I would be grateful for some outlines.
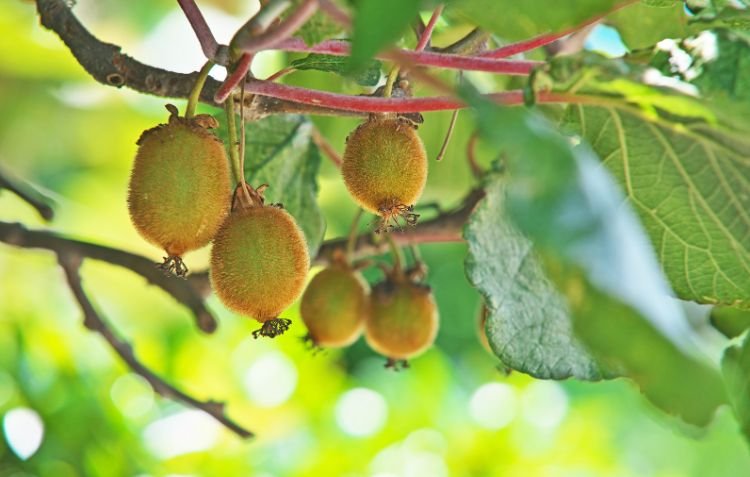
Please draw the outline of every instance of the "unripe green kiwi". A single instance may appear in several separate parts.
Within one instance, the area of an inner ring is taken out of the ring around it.
[[[216,126],[216,122],[209,116],[200,116],[190,119],[179,117],[174,106],[168,104],[167,109],[172,113],[167,124],[162,124],[144,132],[137,142],[139,146],[132,169],[127,202],[131,219],[138,232],[148,241],[163,248],[167,255],[164,268],[183,276],[187,271],[180,258],[184,253],[207,245],[223,221],[228,211],[231,191],[228,163],[224,145],[208,128]]]
[[[289,320],[277,319],[279,314],[296,300],[302,292],[309,267],[308,249],[303,234],[290,214],[278,207],[259,204],[251,207],[238,207],[230,213],[215,236],[210,258],[210,275],[213,288],[220,300],[229,308],[237,312],[254,318],[265,325],[253,335],[273,336],[280,334],[288,327]]]
[[[373,287],[370,303],[370,311],[366,320],[365,335],[367,342],[372,349],[388,358],[390,363],[407,360],[421,354],[433,344],[438,330],[438,312],[430,288],[425,285],[413,282],[398,271],[383,282]]]
[[[348,137],[343,159],[342,172],[345,184],[353,198],[365,209],[381,216],[386,227],[392,219],[397,226],[396,217],[402,217],[408,224],[416,221],[417,215],[412,213],[413,206],[421,195],[427,179],[427,157],[424,146],[413,125],[404,119],[381,117],[372,117],[353,131]]]
[[[301,316],[308,329],[308,338],[315,346],[323,348],[336,348],[350,345],[361,335],[368,310],[368,288],[366,283],[358,272],[352,269],[346,263],[333,263],[332,265],[318,273],[308,285],[302,297],[300,310]]]

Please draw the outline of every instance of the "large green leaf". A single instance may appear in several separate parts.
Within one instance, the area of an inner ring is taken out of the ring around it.
[[[623,103],[611,102],[601,106],[571,106],[564,120],[565,127],[572,129],[590,144],[622,185],[630,202],[639,214],[656,248],[661,264],[679,297],[699,302],[750,307],[750,138],[729,134],[700,121],[680,123],[659,117],[647,116]]]
[[[317,175],[321,160],[318,148],[311,140],[312,123],[303,116],[294,115],[270,116],[247,125],[245,173],[246,179],[253,186],[269,184],[265,194],[267,203],[281,203],[288,212],[294,216],[304,233],[312,256],[316,254],[322,240],[325,229],[325,222],[317,203]]]
[[[728,338],[734,338],[739,336],[750,328],[750,311],[727,307],[714,307],[710,314],[710,322],[714,327]]]
[[[378,52],[390,44],[395,43],[404,33],[412,22],[417,18],[422,2],[421,0],[360,0],[355,3],[356,8],[353,25],[353,40],[350,61],[350,68],[355,71],[365,67],[368,61]]]
[[[603,14],[617,4],[619,0],[540,0],[530,1],[508,0],[456,0],[450,4],[459,13],[468,20],[488,31],[493,33],[506,40],[518,40],[543,33],[562,31],[575,26],[599,14]]]
[[[747,334],[744,339],[740,344],[729,347],[725,352],[722,361],[722,367],[729,397],[731,403],[742,430],[748,440],[750,440],[750,334]]]
[[[574,147],[544,119],[526,110],[502,107],[482,100],[472,91],[463,95],[475,107],[480,134],[507,154],[509,175],[507,210],[517,226],[545,256],[545,262],[558,265],[551,276],[568,299],[575,322],[581,323],[579,337],[601,362],[634,379],[653,403],[691,423],[703,425],[709,422],[715,410],[724,400],[721,392],[707,391],[720,385],[718,374],[700,360],[689,328],[680,308],[669,296],[670,292],[645,235],[612,179],[585,143]],[[674,381],[673,375],[691,378]],[[705,394],[700,400],[694,397],[701,393]]]
[[[643,1],[608,15],[605,21],[616,27],[625,45],[631,49],[649,48],[665,38],[682,38],[688,35],[687,29],[688,17],[681,2],[662,2],[655,4]]]
[[[602,375],[599,366],[575,338],[566,300],[547,277],[531,242],[519,232],[508,216],[505,209],[506,195],[504,178],[497,178],[486,187],[486,196],[474,212],[464,232],[469,248],[466,264],[467,275],[472,283],[483,295],[489,313],[485,327],[488,339],[494,352],[506,366],[542,379],[563,379],[569,377],[588,380],[600,379]]]

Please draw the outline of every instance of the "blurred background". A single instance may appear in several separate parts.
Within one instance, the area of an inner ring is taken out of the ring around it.
[[[129,270],[87,260],[82,270],[85,287],[104,317],[131,342],[140,360],[179,388],[199,398],[226,401],[228,415],[258,435],[244,442],[202,413],[156,396],[145,381],[125,367],[99,336],[84,329],[81,316],[51,252],[0,247],[0,476],[257,476],[438,477],[442,476],[575,477],[602,476],[750,476],[750,454],[728,409],[722,409],[706,432],[683,428],[651,407],[629,381],[621,380],[599,383],[537,381],[517,373],[506,376],[477,338],[480,297],[468,284],[462,268],[466,250],[460,243],[421,246],[440,311],[441,327],[436,346],[401,373],[383,369],[384,359],[369,351],[362,340],[347,350],[310,354],[299,338],[305,334],[296,306],[286,314],[296,322],[287,334],[274,340],[250,338],[258,323],[229,313],[212,297],[208,303],[221,322],[217,332],[208,336],[196,330],[188,310]],[[56,217],[49,226],[29,206],[10,193],[0,191],[0,220],[50,228],[74,237],[160,259],[162,253],[142,240],[130,224],[124,199],[139,132],[167,119],[163,100],[96,84],[78,65],[56,35],[39,27],[33,2],[7,0],[0,4],[0,166],[9,176],[29,181],[56,202]],[[93,33],[143,62],[182,72],[196,71],[203,62],[200,48],[176,3],[170,0],[79,0],[74,11]],[[461,117],[444,161],[432,164],[424,201],[454,207],[473,182],[464,151],[472,128],[468,115]],[[321,168],[319,201],[327,220],[327,239],[345,234],[355,211],[335,168],[325,159]],[[199,3],[221,43],[258,7],[244,0],[206,0]],[[321,89],[363,92],[356,84],[320,72],[297,72],[285,81]],[[432,113],[420,130],[431,158],[437,155],[450,113]],[[339,152],[357,119],[314,118],[317,126]],[[253,67],[256,75],[263,78],[289,63],[285,53],[262,53]],[[442,24],[434,40],[437,45],[459,37],[467,28]],[[186,256],[193,271],[207,265],[207,249]],[[494,78],[477,75],[473,79],[488,88],[496,87]],[[493,158],[480,147],[481,163],[488,168]],[[601,42],[616,42],[611,31],[601,30]]]

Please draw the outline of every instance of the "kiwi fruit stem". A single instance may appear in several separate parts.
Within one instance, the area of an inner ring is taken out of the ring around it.
[[[192,118],[195,114],[196,108],[199,101],[201,92],[207,79],[208,75],[214,64],[210,59],[204,65],[199,72],[194,85],[190,93],[185,113],[185,118]]]
[[[399,74],[400,69],[398,66],[394,66],[391,70],[387,78],[385,86],[383,92],[383,97],[387,98],[391,97],[394,85]]]
[[[354,217],[350,228],[349,233],[346,245],[346,258],[350,263],[352,260],[354,251],[358,235],[358,228],[359,222],[363,213],[363,209],[359,207]]]
[[[391,272],[391,275],[395,277],[402,274],[402,263],[404,263],[402,252],[390,234],[388,234],[385,236],[393,257],[393,264]]]

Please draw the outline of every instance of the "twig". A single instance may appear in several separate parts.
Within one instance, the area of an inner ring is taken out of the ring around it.
[[[183,280],[167,276],[155,267],[154,262],[150,259],[121,250],[64,237],[49,231],[27,229],[22,224],[14,223],[0,222],[0,241],[14,246],[26,248],[38,248],[53,251],[59,256],[72,255],[107,262],[130,270],[140,275],[150,283],[157,286],[171,295],[178,301],[190,309],[194,316],[197,327],[207,333],[213,332],[218,325],[213,315],[206,309],[203,297],[207,294],[205,284],[191,279]]]
[[[315,144],[331,161],[336,167],[340,169],[342,165],[343,161],[341,157],[338,153],[326,138],[322,135],[318,129],[314,127],[312,130],[311,139]]]
[[[526,75],[544,62],[525,60],[507,60],[476,56],[466,56],[449,53],[443,53],[424,51],[414,51],[402,49],[392,49],[377,54],[376,58],[393,61],[402,58],[417,66],[428,66],[451,69],[482,71],[500,74],[517,75]],[[290,38],[276,44],[272,49],[294,52],[305,52],[326,54],[336,56],[348,56],[350,52],[350,43],[339,40],[328,40],[309,47],[303,40],[296,38]]]
[[[219,45],[209,27],[204,17],[194,0],[177,0],[192,28],[200,44],[202,51],[207,59],[217,63],[217,54],[219,49]]]
[[[244,27],[239,29],[230,43],[230,49],[243,51],[247,53],[252,53],[271,48],[278,43],[294,34],[315,12],[318,8],[318,4],[317,0],[303,0],[299,7],[295,10],[285,19],[275,27],[271,27],[264,31],[256,33]]]
[[[472,133],[472,134],[467,142],[466,151],[466,156],[472,173],[475,179],[481,179],[484,173],[482,169],[479,165],[476,158],[476,144],[480,134],[476,131]]]
[[[242,438],[252,437],[253,433],[230,419],[224,412],[224,403],[213,401],[201,401],[175,388],[154,373],[137,359],[130,344],[118,337],[99,314],[89,299],[83,288],[79,271],[81,263],[81,257],[73,254],[58,254],[58,261],[64,272],[68,284],[84,315],[84,325],[90,330],[99,333],[107,342],[116,354],[128,365],[131,370],[145,379],[152,387],[156,393],[166,398],[181,402],[189,406],[200,410],[211,416],[227,428]]]
[[[459,111],[457,108],[452,114],[448,129],[438,154],[435,161],[441,161],[445,154],[456,124]]]
[[[2,169],[0,169],[0,190],[4,189],[11,192],[33,207],[42,218],[47,221],[53,220],[54,212],[52,207],[35,192],[24,187],[9,178],[4,174]]]
[[[241,56],[234,69],[225,80],[218,89],[214,97],[214,101],[219,104],[223,103],[247,75],[251,65],[254,55],[253,53],[246,53]]]
[[[442,13],[444,7],[441,3],[435,9],[430,19],[422,32],[418,43],[415,48],[416,52],[423,51],[430,41],[432,33],[436,25],[437,21]]]

